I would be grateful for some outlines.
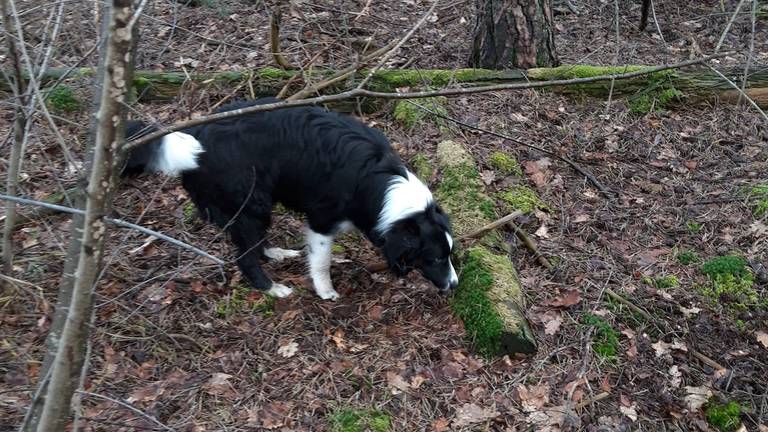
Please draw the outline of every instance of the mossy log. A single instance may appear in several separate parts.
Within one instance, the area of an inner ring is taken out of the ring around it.
[[[508,83],[518,83],[587,77],[636,71],[648,66],[633,65],[614,67],[579,65],[564,65],[554,68],[537,68],[525,70],[496,70],[474,69],[439,70],[380,70],[375,73],[368,86],[371,90],[390,92],[402,87],[419,88],[427,87],[438,88],[455,84],[466,86]],[[245,92],[252,92],[256,97],[276,94],[296,72],[269,67],[253,70],[203,73],[176,71],[169,72],[155,71],[135,71],[134,84],[139,102],[173,100],[185,88],[218,88],[227,93],[239,86]],[[731,102],[738,100],[738,92],[727,82],[709,69],[690,68],[686,69],[667,70],[629,79],[618,79],[613,82],[605,81],[547,88],[551,91],[566,94],[583,94],[606,99],[613,86],[613,96],[639,97],[650,93],[674,90],[674,96],[682,96],[691,101],[717,98]],[[754,69],[748,73],[746,91],[761,107],[768,107],[768,70]],[[351,81],[358,80],[367,75],[368,71],[362,70],[348,82],[343,82],[325,89],[323,93],[334,93],[349,87]],[[730,79],[740,85],[744,67],[736,67],[722,72]],[[74,78],[90,77],[93,73],[92,68],[80,68],[70,72],[69,77]],[[316,82],[333,75],[336,71],[315,69],[311,78]],[[59,79],[67,70],[52,68],[46,72],[44,80]],[[7,91],[7,82],[1,81],[0,90]],[[301,84],[296,82],[297,90]]]
[[[467,331],[479,352],[489,356],[519,353],[530,353],[536,350],[535,339],[524,314],[525,302],[516,270],[504,249],[502,240],[497,232],[491,231],[466,250],[457,250],[457,263],[460,270],[459,286],[451,301],[454,311],[464,322]],[[441,180],[435,192],[437,200],[451,217],[454,233],[458,236],[465,234],[496,219],[494,203],[484,192],[484,187],[476,167],[476,162],[465,148],[453,141],[444,141],[438,145],[437,156]]]

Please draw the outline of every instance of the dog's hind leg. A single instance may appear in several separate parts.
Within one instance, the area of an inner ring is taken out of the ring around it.
[[[307,231],[307,242],[309,247],[308,260],[310,275],[312,279],[315,291],[323,299],[337,300],[340,296],[333,286],[330,275],[330,268],[332,253],[332,247],[334,236],[321,234],[308,228]]]
[[[269,224],[269,219],[256,217],[251,214],[246,213],[240,215],[237,220],[228,228],[232,241],[238,248],[237,264],[243,274],[252,286],[277,297],[287,297],[293,291],[290,287],[272,282],[262,269],[259,257],[264,253],[264,242],[266,230]]]

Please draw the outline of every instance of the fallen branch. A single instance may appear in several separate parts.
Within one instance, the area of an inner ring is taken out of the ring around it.
[[[511,221],[507,224],[512,228],[513,231],[526,247],[532,254],[539,264],[549,270],[553,269],[554,267],[545,256],[542,255],[535,244],[525,232],[517,225]]]
[[[396,93],[380,92],[357,88],[339,93],[298,100],[285,101],[248,107],[235,110],[217,113],[181,122],[171,125],[132,141],[125,146],[125,150],[129,150],[153,141],[169,133],[225,119],[233,118],[255,113],[293,107],[318,105],[362,97],[386,99],[408,99],[427,98],[441,96],[455,96],[506,90],[514,90],[572,85],[638,77],[662,71],[680,68],[703,63],[710,60],[733,54],[729,52],[717,54],[697,59],[666,65],[651,67],[623,74],[602,75],[593,77],[556,80],[487,85],[465,88],[449,88],[438,90]]]
[[[511,222],[516,218],[522,215],[523,211],[517,210],[488,224],[469,233],[460,236],[455,239],[458,241],[462,241],[479,238],[484,234],[499,227]]]
[[[577,410],[585,408],[587,406],[604,399],[608,398],[611,394],[608,392],[602,392],[597,395],[591,398],[584,400],[576,405],[575,408]]]
[[[78,393],[85,396],[96,398],[108,401],[116,404],[122,407],[127,409],[145,419],[149,420],[163,430],[169,431],[173,431],[175,430],[165,425],[158,420],[154,417],[138,409],[132,405],[126,402],[121,401],[110,397],[99,394],[80,390]]]
[[[224,261],[211,255],[204,251],[196,247],[183,242],[156,231],[118,219],[105,217],[104,220],[117,226],[135,230],[153,236],[206,258],[219,265],[225,265]],[[0,200],[13,202],[47,208],[60,212],[81,215],[86,213],[82,210],[48,203],[34,200],[0,194]]]

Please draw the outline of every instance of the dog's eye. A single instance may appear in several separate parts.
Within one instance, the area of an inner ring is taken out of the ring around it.
[[[437,257],[439,258],[434,258],[433,261],[435,263],[440,263],[445,260],[444,259],[444,258]]]

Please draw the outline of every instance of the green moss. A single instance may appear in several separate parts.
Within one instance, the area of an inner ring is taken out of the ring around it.
[[[461,146],[451,141],[443,141],[438,146],[438,163],[441,169],[441,181],[435,192],[436,198],[451,216],[454,232],[458,235],[467,233],[496,219],[495,204],[484,192],[484,186],[473,160]],[[486,239],[492,241],[499,238],[497,233],[490,233]]]
[[[555,80],[579,78],[586,78],[598,76],[624,74],[648,68],[648,66],[635,65],[613,66],[602,66],[572,65],[567,64],[554,68],[537,68],[528,70],[529,76],[538,80]]]
[[[337,243],[334,243],[331,249],[333,254],[334,253],[339,254],[344,253],[345,249],[346,248],[342,245]]]
[[[391,91],[397,87],[442,87],[448,84],[454,76],[453,70],[400,70],[390,69],[390,70],[378,70],[367,87],[372,90]],[[359,76],[367,76],[368,70],[362,70]]]
[[[429,158],[426,154],[418,154],[411,159],[411,165],[415,170],[416,175],[422,180],[426,182],[431,178],[435,171],[435,167]]]
[[[284,80],[289,79],[293,76],[295,72],[272,67],[266,67],[258,69],[258,78],[262,79],[271,80]]]
[[[535,191],[528,187],[523,185],[515,185],[505,191],[498,194],[498,198],[508,206],[508,210],[519,210],[525,213],[531,213],[536,210],[549,210],[549,208],[538,196]]]
[[[47,90],[46,90],[44,95],[47,105],[54,111],[61,113],[69,113],[78,111],[82,105],[80,100],[76,97],[73,89],[65,84],[60,84]]]
[[[757,199],[753,207],[753,213],[754,217],[759,218],[768,215],[768,184],[763,184],[752,187],[748,191],[748,195]]]
[[[651,112],[658,112],[663,111],[670,107],[673,103],[681,99],[684,95],[680,90],[670,87],[653,87],[653,86],[628,99],[629,106],[631,112],[643,114]]]
[[[249,299],[252,290],[246,286],[238,284],[234,286],[229,294],[217,302],[216,311],[217,315],[223,318],[227,318],[238,313],[257,313],[266,317],[274,315],[274,305],[276,300],[273,296],[267,295],[261,295],[258,299],[254,300]]]
[[[194,204],[195,203],[189,202],[183,207],[183,218],[184,222],[188,224],[194,221],[195,216],[196,214],[196,208]]]
[[[479,352],[486,355],[493,355],[499,351],[501,338],[504,328],[504,324],[487,294],[494,284],[496,276],[493,272],[493,268],[487,264],[495,259],[491,254],[482,248],[473,248],[468,251],[461,272],[459,287],[451,300],[452,307],[457,316],[462,319],[468,332]]]
[[[665,289],[674,288],[679,286],[679,282],[676,276],[672,275],[662,276],[664,277],[652,278],[645,277],[643,280],[645,283],[653,286],[658,289]]]
[[[702,225],[698,222],[694,220],[688,220],[686,223],[686,228],[692,233],[697,233],[701,231],[702,227]]]
[[[615,360],[619,347],[619,332],[614,329],[609,323],[599,316],[587,313],[582,316],[582,323],[586,325],[593,326],[595,329],[592,336],[592,350],[600,357],[607,360]]]
[[[412,128],[422,123],[427,119],[433,120],[438,126],[442,126],[444,123],[443,119],[424,110],[413,104],[412,100],[406,99],[398,102],[395,106],[394,115],[395,119],[401,123],[407,128]],[[447,101],[447,97],[437,97],[433,98],[426,98],[416,102],[417,103],[443,116],[447,116],[447,112],[445,108]]]
[[[331,413],[329,417],[329,430],[332,432],[363,432],[367,431],[374,432],[385,432],[390,430],[391,420],[390,416],[386,413],[382,411],[376,410],[354,409],[344,408]]]
[[[683,265],[690,265],[696,263],[700,261],[698,254],[694,251],[686,250],[684,251],[679,251],[676,255],[678,262]]]
[[[762,299],[754,287],[754,277],[749,269],[747,260],[741,256],[729,255],[715,258],[704,263],[701,268],[702,273],[709,277],[710,283],[700,287],[702,294],[735,310],[746,310],[758,306],[765,306],[766,300]]]
[[[714,258],[703,264],[701,268],[702,273],[710,277],[714,277],[720,275],[731,275],[741,277],[743,277],[749,274],[748,263],[744,257],[736,255],[727,255]]]
[[[524,174],[519,163],[514,157],[502,152],[492,152],[489,158],[490,165],[500,173],[504,175],[512,175],[520,177]]]
[[[721,432],[733,432],[740,426],[741,422],[740,418],[741,412],[741,406],[734,401],[731,401],[726,404],[721,404],[714,402],[709,403],[706,410],[706,417],[709,424]]]

